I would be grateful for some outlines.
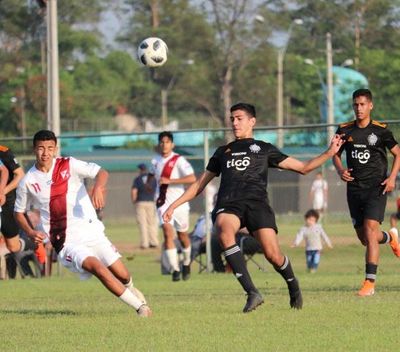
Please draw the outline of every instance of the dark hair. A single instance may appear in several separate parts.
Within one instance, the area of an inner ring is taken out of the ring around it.
[[[236,104],[235,103],[232,107],[231,105],[230,111],[231,113],[237,110],[241,110],[244,111],[253,117],[256,117],[256,110],[254,106],[250,104],[241,102]]]
[[[174,141],[173,136],[173,134],[169,131],[164,131],[160,133],[159,133],[158,137],[158,141],[161,142],[164,137],[165,137],[169,138],[172,142]]]
[[[359,89],[353,92],[352,98],[353,100],[357,98],[358,97],[364,96],[365,97],[370,101],[373,99],[372,94],[370,90],[365,88],[361,88],[363,89]]]
[[[304,216],[305,218],[306,219],[312,217],[316,218],[317,222],[319,218],[319,214],[316,210],[312,209],[311,209],[307,211]]]
[[[40,130],[34,135],[33,140],[33,146],[35,147],[37,142],[40,141],[47,141],[51,140],[55,142],[56,146],[57,144],[57,138],[53,132],[49,130]]]

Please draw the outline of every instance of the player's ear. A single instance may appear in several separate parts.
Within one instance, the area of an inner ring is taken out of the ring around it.
[[[374,106],[372,100],[370,103],[370,110],[373,110]]]

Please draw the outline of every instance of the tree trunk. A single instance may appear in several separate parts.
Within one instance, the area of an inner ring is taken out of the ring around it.
[[[233,70],[232,65],[228,64],[223,78],[223,82],[221,92],[224,108],[224,124],[223,122],[224,127],[230,128],[231,126],[230,115],[231,117],[230,109],[232,105],[232,97],[231,95],[233,87],[232,86],[232,72]],[[228,142],[232,140],[232,133],[229,131],[225,131],[225,141]]]

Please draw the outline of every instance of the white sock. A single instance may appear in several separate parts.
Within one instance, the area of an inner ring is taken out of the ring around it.
[[[188,266],[186,265],[190,265],[191,261],[191,247],[189,244],[189,247],[185,248],[182,249],[183,257],[183,265]]]
[[[169,263],[173,271],[180,271],[178,261],[177,249],[175,248],[171,248],[173,249],[166,249],[165,252],[167,256]]]
[[[389,230],[389,231],[393,232],[398,235],[398,231],[396,227],[394,227]]]
[[[122,295],[118,298],[130,306],[134,307],[136,311],[137,310],[138,310],[140,306],[144,305],[142,304],[144,303],[129,290],[131,289],[126,288]]]
[[[128,283],[124,284],[125,287],[131,290],[132,290],[134,286],[133,283],[132,277],[130,277],[130,279]]]

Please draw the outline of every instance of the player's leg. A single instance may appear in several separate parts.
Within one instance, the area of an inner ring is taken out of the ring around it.
[[[256,288],[247,269],[245,261],[241,250],[237,244],[235,238],[236,233],[240,230],[240,220],[235,214],[221,213],[217,216],[215,224],[221,245],[224,250],[225,259],[230,266],[235,276],[243,288],[246,292],[248,296],[246,304],[243,310],[244,313],[250,312],[263,303],[263,298]]]
[[[310,272],[311,272],[312,266],[312,251],[308,250],[305,251],[306,261],[307,271]]]
[[[15,253],[25,250],[25,241],[19,237],[19,228],[14,218],[13,207],[7,204],[2,205],[1,218],[1,231],[5,239],[6,246],[10,252]]]
[[[320,251],[316,250],[315,250],[313,254],[313,268],[315,273],[318,268],[320,261]]]
[[[182,279],[187,281],[190,277],[191,251],[192,251],[190,238],[188,233],[189,227],[189,209],[187,208],[181,207],[175,210],[173,219],[175,228],[177,232],[178,238],[182,246],[183,263],[182,268]]]
[[[287,284],[290,297],[290,307],[301,310],[303,303],[301,292],[298,281],[295,276],[289,259],[288,257],[283,255],[280,249],[275,230],[271,228],[263,228],[252,232],[259,242],[263,250],[265,258],[271,263],[276,271],[283,277]]]
[[[178,258],[178,254],[177,249],[174,242],[175,232],[173,226],[169,223],[163,223],[162,227],[164,238],[164,248],[166,256],[172,272],[172,281],[180,281],[180,270]]]

